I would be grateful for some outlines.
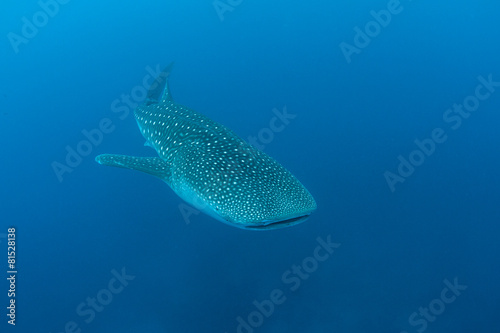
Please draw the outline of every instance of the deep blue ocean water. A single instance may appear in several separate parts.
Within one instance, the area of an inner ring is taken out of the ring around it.
[[[0,124],[2,138],[0,248],[1,275],[0,292],[0,331],[56,333],[103,332],[256,332],[397,332],[500,332],[499,197],[500,44],[499,3],[494,1],[275,1],[226,0],[125,2],[119,1],[31,0],[2,3],[1,35]],[[175,61],[169,84],[175,100],[231,128],[243,138],[260,135],[266,141],[264,150],[299,178],[316,198],[319,207],[307,222],[289,228],[260,232],[232,228],[205,215],[192,213],[164,182],[140,172],[99,166],[93,157],[106,152],[153,157],[152,149],[146,146],[131,112],[150,82],[148,74]],[[15,296],[9,297],[8,230],[15,227]],[[277,113],[293,114],[269,138],[269,127]],[[15,321],[8,317],[10,300],[15,300]],[[69,150],[84,152],[68,159]],[[93,144],[84,133],[95,133]]]

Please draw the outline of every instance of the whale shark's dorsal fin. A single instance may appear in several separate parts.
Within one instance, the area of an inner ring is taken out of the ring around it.
[[[146,105],[154,104],[165,101],[173,101],[171,96],[169,87],[168,80],[170,74],[174,63],[172,62],[167,66],[166,66],[156,79],[151,85],[149,89],[146,101]]]

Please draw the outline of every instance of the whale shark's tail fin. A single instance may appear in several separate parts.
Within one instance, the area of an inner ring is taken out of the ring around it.
[[[172,61],[168,66],[167,65],[151,85],[148,91],[146,102],[146,105],[154,104],[159,102],[161,98],[161,100],[170,100],[171,96],[168,83],[168,79],[174,64]]]

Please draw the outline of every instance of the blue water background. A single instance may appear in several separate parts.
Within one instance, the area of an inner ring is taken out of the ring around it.
[[[7,34],[21,34],[24,16],[30,19],[42,8],[36,1],[4,2],[0,29],[2,56],[0,91],[1,166],[0,275],[7,276],[6,227],[17,227],[16,327],[7,324],[8,281],[0,282],[0,328],[14,332],[64,332],[68,324],[77,332],[238,332],[238,316],[247,322],[257,303],[269,299],[274,288],[282,291],[286,300],[252,330],[256,332],[500,332],[499,312],[499,152],[500,88],[491,94],[455,131],[442,119],[446,110],[475,92],[479,75],[500,82],[500,3],[493,1],[401,1],[401,11],[348,63],[339,45],[343,42],[354,44],[355,27],[364,28],[373,18],[369,11],[387,9],[388,1],[234,1],[221,20],[212,1],[69,1],[16,53]],[[253,232],[230,227],[201,214],[191,216],[188,224],[178,208],[182,202],[163,182],[145,174],[97,165],[93,157],[104,152],[146,156],[155,154],[145,143],[131,114],[121,120],[110,104],[141,84],[150,67],[164,66],[175,60],[170,82],[175,100],[225,125],[245,139],[269,126],[275,108],[297,116],[264,149],[299,178],[317,199],[318,209],[307,222],[291,228],[265,232]],[[413,140],[429,138],[435,128],[443,128],[448,138],[402,183],[397,183],[393,192],[384,177],[386,171],[397,173],[399,155],[406,158],[417,148]],[[74,149],[85,138],[81,131],[96,129],[103,118],[109,118],[115,128],[60,181],[53,169],[53,162],[65,163],[67,145]],[[341,244],[325,261],[320,262],[295,291],[283,278],[284,273],[313,255],[319,237]],[[76,312],[78,306],[107,288],[115,270],[136,277],[91,319]],[[431,321],[412,326],[408,317],[441,297],[446,281],[453,282],[468,286]]]

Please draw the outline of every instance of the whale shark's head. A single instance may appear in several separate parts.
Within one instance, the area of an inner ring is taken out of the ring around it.
[[[199,210],[221,221],[236,227],[255,230],[267,230],[291,226],[305,221],[317,207],[315,200],[306,188],[287,170],[276,161],[263,152],[244,142],[238,137],[227,130],[218,140],[212,138],[205,142],[197,138],[193,147],[177,149],[172,155],[171,162],[177,171],[169,178],[168,183],[179,196]],[[220,130],[225,130],[222,125],[218,125]]]
[[[262,213],[264,207],[257,207],[253,210],[243,208],[241,209],[222,209],[208,204],[197,197],[194,201],[189,198],[183,197],[186,201],[190,203],[196,208],[215,219],[237,228],[253,230],[264,230],[277,229],[292,226],[306,221],[314,210],[316,209],[316,205],[314,201],[310,202],[308,206],[304,206],[304,209],[300,210],[295,209],[291,214],[285,210],[277,209],[273,209],[265,208],[269,213],[266,218]],[[291,198],[278,203],[288,205],[292,207],[297,204],[296,200]],[[248,217],[256,216],[254,219]],[[236,203],[235,207],[239,206]]]

